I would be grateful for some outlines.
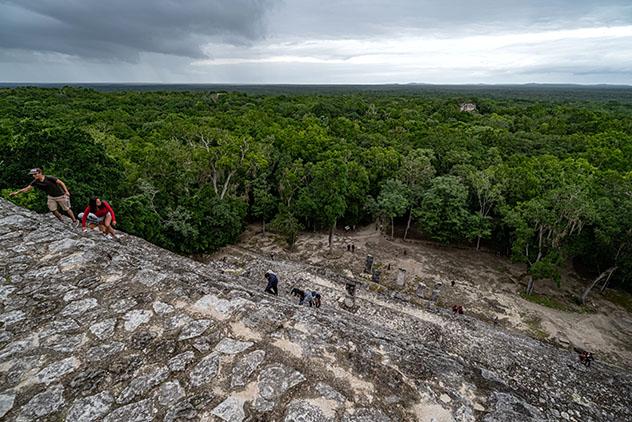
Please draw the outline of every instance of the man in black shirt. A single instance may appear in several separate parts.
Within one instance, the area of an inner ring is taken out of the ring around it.
[[[76,223],[77,221],[71,209],[70,200],[70,194],[65,184],[59,179],[52,176],[45,176],[40,168],[35,168],[30,170],[29,174],[33,176],[34,180],[26,187],[10,194],[12,196],[32,190],[34,187],[43,191],[47,194],[48,198],[47,203],[49,210],[62,222],[62,217],[58,210],[59,207],[68,214],[72,221]]]

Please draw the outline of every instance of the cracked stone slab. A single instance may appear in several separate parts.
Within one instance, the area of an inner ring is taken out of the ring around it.
[[[0,352],[0,362],[4,360],[17,354],[20,354],[32,350],[36,345],[36,337],[32,335],[32,337],[22,340],[15,341],[6,345]]]
[[[52,335],[65,332],[78,330],[80,327],[78,323],[73,319],[68,318],[56,320],[49,322],[39,334],[39,338],[41,339],[46,337]]]
[[[231,386],[232,388],[245,386],[250,376],[263,361],[265,357],[265,351],[261,350],[257,350],[247,354],[240,360],[237,363],[233,368],[231,382]]]
[[[330,385],[322,383],[318,383],[315,387],[316,391],[323,397],[326,399],[335,401],[339,404],[343,404],[346,402],[346,398],[340,393],[330,386]]]
[[[145,269],[147,270],[142,270],[137,273],[132,279],[133,282],[137,282],[142,284],[148,287],[152,287],[164,281],[167,277],[167,275],[158,272],[150,269]]]
[[[48,253],[57,253],[69,250],[73,250],[80,246],[81,246],[82,242],[72,239],[62,239],[52,242],[48,246]]]
[[[18,422],[34,421],[57,411],[62,407],[65,402],[63,395],[64,391],[64,387],[60,385],[55,385],[42,392],[34,396],[21,410],[21,412],[17,419]]]
[[[46,338],[41,342],[41,346],[62,353],[68,353],[75,352],[84,342],[86,338],[86,335],[82,333],[83,334],[71,335],[65,335],[57,334]]]
[[[258,378],[258,395],[254,403],[254,407],[260,411],[270,411],[276,403],[276,401],[284,395],[286,391],[306,380],[304,376],[299,372],[293,369],[283,365],[273,365],[262,370]]]
[[[5,285],[7,286],[0,286],[0,301],[4,302],[8,299],[11,294],[12,293],[17,289],[16,287],[9,285]]]
[[[168,365],[170,370],[175,372],[184,370],[188,364],[194,360],[195,354],[193,351],[186,351],[175,356],[168,360]]]
[[[131,309],[137,305],[137,302],[133,299],[125,298],[127,299],[121,299],[110,305],[110,309],[114,312],[118,314],[123,313]]]
[[[169,369],[164,366],[155,368],[147,369],[145,373],[134,378],[126,388],[119,395],[116,400],[117,403],[122,404],[128,403],[138,397],[143,395],[167,379],[169,375]]]
[[[245,419],[244,404],[244,400],[234,396],[230,396],[211,411],[212,414],[217,417],[226,422],[240,422]]]
[[[284,422],[334,422],[334,419],[326,416],[322,409],[304,400],[294,400],[287,406]]]
[[[25,319],[27,315],[23,311],[19,310],[15,310],[13,311],[0,314],[0,323],[1,323],[8,327],[16,323]]]
[[[153,405],[151,399],[145,399],[116,409],[106,416],[103,420],[105,422],[148,422],[152,421],[157,410]]]
[[[192,370],[189,375],[190,381],[192,386],[197,387],[203,385],[212,381],[218,373],[219,365],[219,353],[212,353],[201,360]]]
[[[94,395],[75,400],[69,410],[65,420],[67,422],[90,422],[100,420],[109,412],[112,406],[114,399],[110,393],[106,391]]]
[[[372,408],[361,408],[356,410],[352,413],[345,413],[342,418],[342,422],[392,422],[390,418],[384,414],[381,410]]]
[[[176,310],[173,306],[163,302],[159,301],[155,301],[152,306],[154,311],[155,312],[160,315],[165,315],[171,313],[172,313]]]
[[[63,298],[64,302],[69,302],[80,299],[86,295],[90,292],[88,289],[74,289],[64,294]]]
[[[104,344],[94,347],[90,349],[86,352],[86,357],[88,361],[93,362],[102,360],[120,352],[125,349],[125,344],[121,342],[111,342],[113,343]]]
[[[47,384],[47,385],[58,380],[65,375],[74,371],[81,365],[81,361],[73,356],[53,363],[40,371],[36,376],[37,382]]]
[[[2,417],[12,409],[14,404],[15,398],[15,393],[7,393],[3,394],[0,394],[0,418]]]
[[[228,354],[237,354],[242,352],[246,350],[251,347],[255,343],[235,340],[229,337],[225,337],[215,346],[214,351],[221,353]]]
[[[133,310],[126,313],[123,318],[125,322],[124,325],[125,330],[129,332],[133,332],[135,330],[141,325],[149,322],[153,314],[153,312],[149,310]]]
[[[111,337],[114,332],[116,324],[116,318],[111,318],[94,324],[90,326],[90,330],[98,339],[103,340],[107,339],[107,338]]]
[[[189,339],[197,337],[203,334],[211,325],[213,321],[209,320],[194,320],[184,327],[180,333],[178,340],[180,341]]]
[[[162,384],[159,389],[157,395],[158,401],[161,405],[166,406],[172,405],[177,402],[181,399],[186,396],[185,390],[180,384],[178,380],[167,382]]]
[[[84,314],[85,312],[98,306],[98,302],[97,299],[91,298],[86,298],[69,303],[61,312],[62,316],[71,317],[78,317]]]
[[[179,314],[171,317],[167,320],[166,325],[166,329],[173,330],[181,328],[189,324],[194,320],[189,315],[183,314]]]
[[[241,298],[237,298],[229,300],[217,297],[216,295],[210,294],[202,297],[193,305],[193,310],[200,313],[214,316],[221,320],[228,318],[238,309],[250,308],[255,307],[255,304],[251,301]]]

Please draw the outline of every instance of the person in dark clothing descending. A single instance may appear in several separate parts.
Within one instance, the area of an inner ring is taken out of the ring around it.
[[[29,174],[32,175],[34,180],[26,187],[9,194],[13,196],[23,193],[28,192],[34,188],[44,191],[48,195],[47,203],[49,210],[61,221],[63,221],[62,216],[57,209],[60,208],[69,216],[74,223],[78,222],[71,209],[70,199],[70,194],[65,184],[59,178],[44,175],[42,169],[38,168],[29,170]]]
[[[275,273],[270,270],[269,270],[265,273],[265,277],[267,281],[267,285],[264,291],[271,294],[279,296],[278,295],[278,277]]]
[[[101,200],[97,197],[92,197],[88,205],[83,212],[78,215],[81,220],[84,233],[86,230],[86,221],[91,225],[97,225],[100,231],[106,236],[110,234],[114,240],[116,237],[116,233],[112,226],[117,225],[115,214],[109,203],[105,200]]]

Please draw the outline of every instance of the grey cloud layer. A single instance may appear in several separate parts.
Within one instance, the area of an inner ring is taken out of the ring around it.
[[[275,4],[272,0],[87,0],[0,0],[0,48],[53,52],[83,57],[135,61],[141,51],[191,57],[203,57],[202,45],[209,40],[217,38],[234,43],[247,43],[262,37],[265,31],[264,16]]]
[[[554,28],[587,25],[618,25],[632,22],[632,2],[628,0],[375,0],[342,0],[331,2],[324,8],[322,0],[286,1],[285,7],[275,9],[273,18],[276,23],[270,30],[284,35],[339,36],[371,36],[387,33],[411,31],[442,35],[466,32],[482,33],[503,30],[512,30],[518,27],[537,27]]]
[[[207,82],[245,83],[286,82],[290,83],[483,82],[595,82],[632,83],[632,0],[158,0],[0,0],[0,81]]]

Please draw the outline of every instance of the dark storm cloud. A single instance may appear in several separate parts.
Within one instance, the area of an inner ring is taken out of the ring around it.
[[[273,0],[87,0],[0,0],[0,48],[42,52],[52,52],[88,58],[135,61],[141,52],[159,53],[178,56],[203,57],[202,45],[210,40],[218,39],[234,44],[243,44],[251,42],[263,36],[265,31],[264,16],[275,5]]]

